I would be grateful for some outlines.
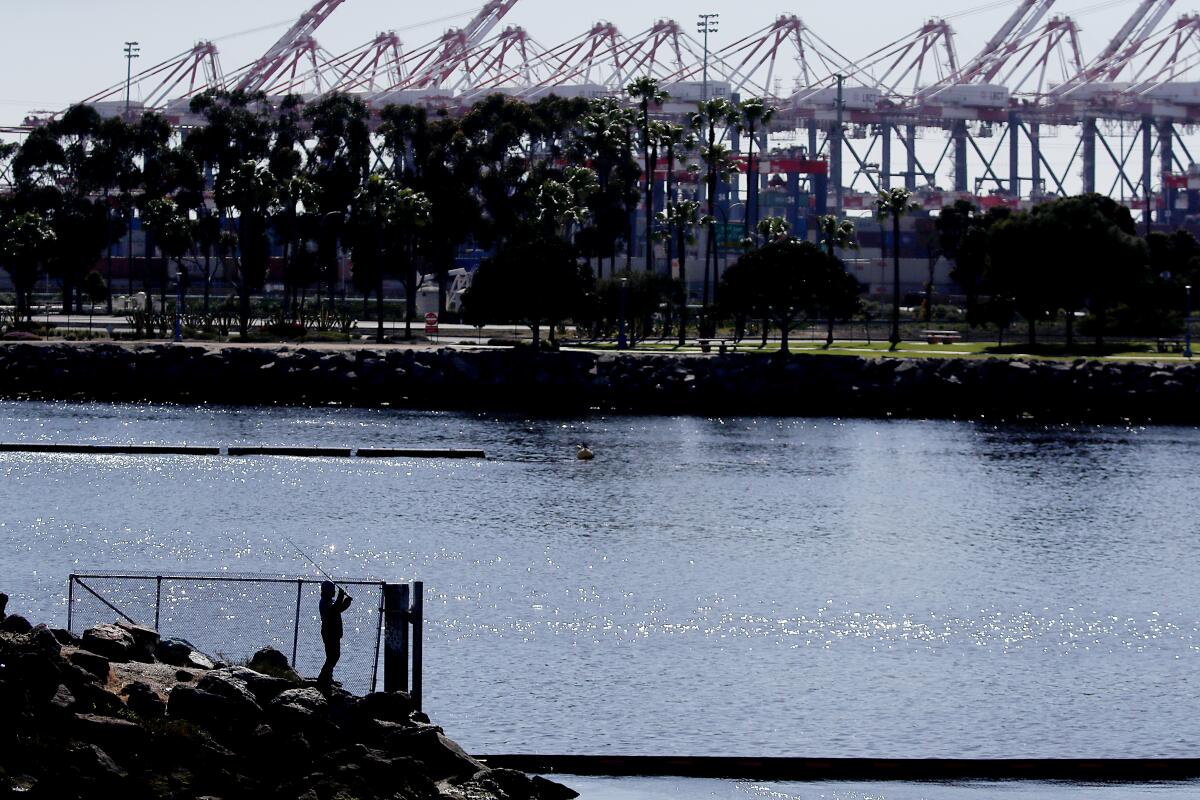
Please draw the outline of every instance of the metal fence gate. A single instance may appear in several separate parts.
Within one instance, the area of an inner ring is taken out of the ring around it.
[[[165,637],[183,638],[204,654],[230,664],[246,662],[258,649],[270,645],[287,655],[300,675],[315,676],[325,660],[318,611],[321,579],[235,575],[135,575],[98,572],[69,576],[67,628],[77,633],[101,623],[121,620],[157,629]],[[359,693],[379,690],[382,677],[386,585],[383,581],[339,581],[355,599],[344,615],[343,652],[334,676],[347,690]],[[405,629],[413,627],[415,694],[420,694],[421,584],[413,584],[414,603],[399,610]],[[405,647],[405,685],[397,688],[407,688],[407,643]],[[409,586],[402,586],[407,600]]]

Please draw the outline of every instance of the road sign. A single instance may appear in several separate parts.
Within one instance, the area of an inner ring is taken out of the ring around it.
[[[439,331],[439,321],[438,316],[435,312],[430,312],[425,315],[425,334],[437,334]]]

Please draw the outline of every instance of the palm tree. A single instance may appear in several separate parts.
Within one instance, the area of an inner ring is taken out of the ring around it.
[[[588,111],[580,119],[570,155],[575,161],[592,163],[597,175],[599,188],[589,204],[592,213],[590,236],[594,242],[593,248],[598,262],[597,277],[603,277],[603,260],[606,255],[610,258],[610,273],[615,273],[615,259],[617,240],[622,236],[627,224],[626,204],[630,186],[626,185],[631,175],[636,183],[636,167],[625,147],[630,121],[630,110],[621,107],[614,98],[603,98],[591,102]]]
[[[912,199],[912,193],[905,188],[894,188],[889,191],[881,192],[876,202],[876,212],[879,219],[891,218],[893,226],[893,300],[891,332],[889,338],[892,350],[896,349],[901,341],[899,329],[900,297],[899,283],[900,241],[900,220],[902,216],[920,207]]]
[[[707,238],[703,303],[707,307],[709,300],[710,260],[712,265],[711,273],[714,283],[714,301],[717,272],[716,197],[720,173],[729,169],[729,149],[717,143],[717,128],[721,125],[733,125],[738,117],[735,107],[725,98],[714,98],[699,104],[699,110],[691,117],[691,125],[705,140],[706,146],[701,149],[706,168],[708,234]]]
[[[666,150],[667,170],[665,198],[669,208],[671,203],[676,202],[675,179],[676,166],[679,156],[682,152],[689,151],[695,147],[695,137],[682,126],[671,123],[663,123],[661,130],[661,141]],[[674,257],[674,238],[667,238],[667,258],[668,264],[672,264]]]
[[[737,124],[739,131],[745,132],[748,138],[747,193],[747,206],[745,216],[745,237],[749,238],[752,230],[757,223],[758,213],[757,201],[758,197],[758,174],[755,166],[754,153],[757,133],[771,122],[777,110],[774,106],[769,105],[761,98],[749,98],[738,105],[739,118]]]
[[[839,220],[836,215],[824,215],[818,219],[818,231],[828,256],[832,260],[837,260],[835,249],[858,249],[854,224],[848,220]],[[834,340],[834,317],[831,312],[827,321],[827,333],[826,346],[831,347]]]
[[[708,220],[699,216],[700,203],[695,200],[668,201],[667,208],[658,215],[660,230],[659,236],[669,242],[674,241],[678,243],[679,261],[680,302],[678,344],[682,348],[686,344],[688,295],[686,265],[687,246],[695,241],[695,231],[698,226]]]
[[[639,101],[640,113],[640,133],[642,148],[644,170],[644,177],[646,241],[646,271],[653,271],[653,222],[655,214],[653,197],[654,181],[660,132],[650,123],[650,105],[660,106],[669,99],[669,94],[661,89],[657,80],[649,76],[643,76],[635,80],[625,88],[629,98]]]

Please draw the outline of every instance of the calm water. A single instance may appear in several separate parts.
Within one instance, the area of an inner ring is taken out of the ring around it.
[[[659,418],[524,419],[507,417],[355,410],[211,409],[29,403],[0,403],[0,440],[466,446],[486,448],[492,459],[481,463],[0,454],[0,548],[11,609],[63,622],[66,574],[84,568],[305,573],[306,566],[282,537],[290,536],[338,573],[427,581],[427,708],[449,733],[477,752],[622,752],[635,754],[1004,757],[1195,756],[1200,742],[1200,553],[1196,511],[1200,431],[1178,428],[1055,428],[938,422]],[[840,793],[788,788],[779,797],[941,798],[934,790]],[[594,463],[574,462],[572,445],[584,439],[599,453]],[[1000,789],[971,797],[1025,797]]]
[[[704,780],[662,779],[618,780],[570,777],[562,779],[581,793],[581,800],[736,800],[1047,800],[1183,800],[1200,796],[1200,784],[1192,783],[1127,786],[1096,785],[1074,786],[1057,783],[1022,783],[910,784],[776,784]]]

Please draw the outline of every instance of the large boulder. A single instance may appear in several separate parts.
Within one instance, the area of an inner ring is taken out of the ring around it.
[[[15,614],[4,617],[0,624],[0,632],[23,634],[27,633],[31,630],[33,626],[25,617]]]
[[[126,697],[126,703],[129,709],[144,719],[160,719],[165,715],[166,705],[150,685],[140,681],[134,681],[123,688],[120,694]]]
[[[167,716],[172,719],[188,721],[202,725],[231,724],[235,721],[237,715],[232,702],[222,696],[188,686],[177,686],[169,693],[167,705]]]
[[[215,670],[207,673],[197,684],[197,689],[226,699],[229,703],[229,713],[232,717],[231,722],[257,721],[262,715],[262,708],[244,680],[239,679],[229,670]]]
[[[107,658],[111,661],[121,663],[130,661],[134,653],[136,647],[133,635],[126,630],[114,624],[101,624],[84,632],[80,646],[87,650]]]
[[[426,774],[434,781],[450,779],[468,779],[486,768],[484,764],[470,756],[456,743],[444,736],[440,728],[423,725],[412,728],[398,729],[388,735],[384,743],[394,755],[410,758],[421,764]]]
[[[296,687],[296,683],[285,679],[263,674],[247,667],[235,666],[218,668],[215,674],[227,677],[245,685],[258,703],[264,708],[282,692]]]
[[[300,675],[295,671],[284,654],[273,647],[265,647],[254,654],[247,666],[252,670],[264,675],[283,679],[297,684],[302,680]]]
[[[139,724],[123,719],[107,716],[76,713],[72,733],[77,740],[105,748],[105,752],[112,754],[117,757],[132,756],[144,751],[149,739],[147,731]]]
[[[131,660],[149,663],[155,661],[155,650],[160,638],[158,631],[148,627],[120,621],[117,626],[130,634],[134,641],[134,648],[131,654]]]
[[[313,688],[293,688],[282,692],[269,704],[273,708],[289,704],[299,706],[315,713],[322,714],[328,711],[329,703],[325,696],[318,690]]]
[[[103,656],[87,650],[79,649],[70,653],[68,657],[69,662],[83,669],[100,680],[108,680],[110,668],[110,660]]]
[[[357,706],[357,713],[364,718],[397,723],[407,723],[417,707],[408,693],[400,691],[394,692],[377,692],[368,694],[361,699]]]
[[[188,666],[188,658],[195,648],[185,640],[177,638],[166,638],[158,640],[154,649],[154,656],[159,662],[180,667]]]
[[[530,777],[521,772],[508,769],[490,769],[474,776],[468,784],[458,788],[468,790],[463,793],[471,797],[470,788],[483,789],[491,796],[497,796],[512,800],[572,800],[579,796],[577,792],[561,784],[539,777]]]

